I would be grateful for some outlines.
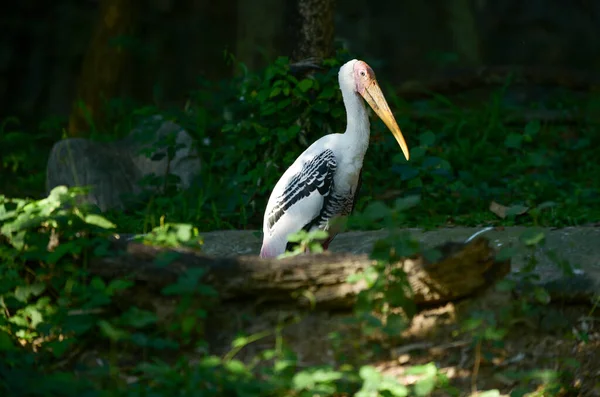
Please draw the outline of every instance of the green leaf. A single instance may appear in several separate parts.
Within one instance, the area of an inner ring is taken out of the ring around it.
[[[535,209],[539,211],[550,208],[557,206],[557,203],[552,201],[547,201],[540,204]]]
[[[352,284],[356,283],[364,279],[364,274],[360,273],[354,273],[356,274],[352,274],[347,277],[346,282]]]
[[[381,381],[382,377],[381,373],[374,367],[369,365],[365,365],[360,368],[359,372],[359,376],[366,382],[378,383]]]
[[[41,312],[36,308],[32,306],[28,306],[24,311],[28,316],[30,318],[31,328],[35,329],[43,320],[43,316]]]
[[[134,285],[134,282],[133,282],[129,280],[118,279],[114,279],[116,280],[112,280],[106,288],[106,293],[110,295],[112,295],[114,292],[127,289]]]
[[[517,149],[521,148],[523,139],[522,135],[512,133],[507,136],[504,143],[505,147],[510,148]]]
[[[426,364],[413,366],[406,369],[406,374],[415,375],[419,375],[428,377],[432,377],[436,375],[438,371],[437,368],[434,363],[428,363]]]
[[[533,246],[537,245],[541,243],[545,240],[545,233],[542,229],[536,228],[529,228],[520,235],[519,238],[520,241],[527,246]]]
[[[192,233],[193,227],[191,224],[180,224],[178,225],[177,226],[177,230],[176,234],[179,241],[185,242],[189,241],[192,237]]]
[[[298,243],[302,241],[306,238],[307,234],[308,233],[304,230],[303,230],[298,231],[298,232],[290,234],[287,238],[288,242]]]
[[[525,214],[529,209],[529,207],[521,205],[511,205],[506,211],[505,216],[508,217],[513,217],[519,215]]]
[[[105,320],[98,321],[98,325],[102,333],[110,339],[114,341],[124,340],[127,336],[126,332],[114,326]]]
[[[312,375],[314,381],[320,383],[328,383],[333,382],[337,380],[342,379],[343,376],[341,372],[330,369],[324,369],[320,368],[315,370]]]
[[[225,367],[230,371],[233,373],[238,374],[247,374],[248,370],[245,364],[242,362],[238,360],[232,360],[225,363]]]
[[[10,336],[5,332],[1,330],[0,331],[0,351],[6,352],[7,351],[11,351],[16,349]]]
[[[106,285],[104,281],[99,277],[96,276],[91,280],[90,285],[94,289],[103,291],[106,290]]]
[[[434,145],[436,140],[436,136],[435,135],[432,131],[428,130],[419,135],[420,146],[430,147]]]
[[[310,373],[306,372],[305,370],[294,375],[292,381],[292,385],[293,389],[298,391],[301,390],[308,390],[314,388],[314,381]]]
[[[297,86],[302,92],[307,92],[313,85],[313,80],[311,79],[304,79],[300,81]]]
[[[384,203],[379,201],[374,201],[376,202],[371,202],[365,210],[363,214],[368,220],[373,221],[379,220],[391,216],[391,210]]]
[[[409,395],[409,390],[407,387],[400,383],[394,378],[386,376],[380,384],[378,389],[381,391],[388,391],[392,396],[397,397],[404,397]]]
[[[197,322],[196,318],[193,316],[188,316],[184,317],[181,324],[181,328],[182,332],[186,335],[190,334],[191,332],[194,328]]]
[[[498,252],[495,257],[496,261],[501,262],[505,261],[510,259],[517,254],[517,249],[514,247],[502,247]]]
[[[500,397],[501,395],[500,391],[496,389],[492,389],[492,390],[483,391],[478,393],[477,394],[478,397]]]
[[[135,328],[141,328],[151,324],[155,323],[157,319],[156,315],[150,311],[142,310],[136,307],[131,307],[130,309],[121,315],[121,317],[123,324],[131,326]]]
[[[536,299],[539,303],[546,304],[550,303],[551,299],[551,298],[549,294],[545,288],[538,286],[537,285],[534,289],[534,295]]]
[[[270,96],[268,97],[272,98],[278,95],[282,91],[280,87],[274,87],[271,91]]]
[[[310,252],[313,253],[320,253],[324,252],[324,250],[320,242],[311,242],[308,247]]]
[[[14,292],[15,299],[22,302],[26,302],[31,295],[35,296],[39,296],[45,289],[45,285],[41,283],[35,283],[29,285],[21,286],[17,286]]]
[[[414,391],[416,396],[429,396],[434,389],[436,385],[436,381],[435,377],[430,377],[419,380],[415,383],[414,387]]]
[[[410,158],[412,162],[419,160],[423,158],[427,152],[427,149],[423,147],[417,146],[416,146],[411,149],[410,150]],[[402,154],[398,154],[399,158],[403,158],[406,163],[406,160]]]
[[[505,329],[500,329],[493,327],[485,327],[483,337],[488,340],[490,340],[499,341],[503,339],[508,331]]]
[[[536,135],[537,135],[541,128],[541,124],[539,120],[532,120],[527,123],[523,132],[527,135],[532,137]]]
[[[307,239],[312,240],[321,240],[326,239],[329,235],[328,231],[322,230],[316,230],[309,232],[306,236]]]
[[[395,205],[394,206],[395,210],[400,211],[404,211],[408,209],[416,206],[420,203],[421,199],[421,195],[410,195],[410,196],[399,198],[395,201]]]
[[[388,316],[386,325],[384,331],[387,334],[393,336],[399,336],[407,328],[408,324],[406,320],[402,315],[397,314],[393,314]]]
[[[500,292],[506,292],[514,290],[516,283],[514,280],[507,279],[503,279],[498,281],[495,285],[495,289]]]

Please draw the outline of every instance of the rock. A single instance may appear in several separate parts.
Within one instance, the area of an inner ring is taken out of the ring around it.
[[[141,176],[134,164],[127,150],[116,145],[95,142],[81,138],[71,138],[57,142],[51,151],[47,166],[46,183],[47,192],[51,191],[54,187],[62,185],[73,187],[90,186],[90,192],[82,197],[84,201],[97,206],[103,211],[110,208],[123,207],[123,195],[137,192],[135,181],[139,180]]]
[[[163,179],[168,173],[179,177],[177,187],[183,189],[189,188],[193,179],[200,171],[201,163],[194,146],[193,140],[189,133],[173,122],[164,120],[161,115],[157,115],[146,121],[123,139],[112,143],[103,143],[81,138],[70,138],[57,142],[51,150],[47,166],[46,185],[47,192],[60,185],[71,187],[89,186],[90,192],[83,198],[87,202],[96,205],[103,211],[114,208],[125,208],[127,196],[132,196],[141,193],[143,189],[140,183],[145,176],[154,175]],[[176,148],[174,159],[169,163],[166,150],[171,146]]]
[[[142,175],[150,175],[163,176],[167,174],[167,166],[170,173],[179,177],[180,182],[179,187],[184,188],[189,188],[192,180],[200,170],[201,166],[200,161],[194,146],[194,141],[188,132],[172,121],[166,121],[159,115],[155,115],[149,120],[144,121],[141,126],[133,130],[129,136],[122,141],[129,149],[134,163]],[[173,145],[177,149],[170,165],[168,165],[167,148]]]
[[[600,287],[600,244],[600,227],[568,227],[560,229],[550,228],[542,229],[546,235],[544,244],[534,250],[527,249],[519,244],[519,238],[528,228],[517,226],[490,231],[481,235],[489,239],[494,248],[499,250],[504,247],[515,247],[516,251],[512,261],[512,268],[515,273],[527,264],[534,254],[537,261],[536,271],[544,282],[566,279],[555,260],[568,262],[596,284]],[[204,240],[203,252],[209,255],[218,256],[258,255],[261,244],[261,234],[256,231],[218,231],[201,234]],[[387,232],[381,230],[377,231],[353,231],[339,234],[330,245],[330,250],[335,253],[340,252],[358,254],[371,252],[374,242],[386,236]],[[413,237],[427,247],[438,245],[449,241],[461,242],[482,229],[473,227],[457,227],[453,228],[441,228],[428,231],[417,229],[407,229]]]

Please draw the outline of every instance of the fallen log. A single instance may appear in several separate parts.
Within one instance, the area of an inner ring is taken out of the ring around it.
[[[268,302],[305,307],[312,303],[321,308],[351,308],[359,292],[365,288],[364,283],[350,284],[346,282],[348,276],[361,272],[375,263],[368,255],[356,255],[341,253],[328,253],[298,256],[282,259],[264,259],[254,256],[225,257],[221,258],[207,256],[199,251],[187,248],[168,249],[134,242],[114,241],[113,250],[118,254],[92,259],[90,269],[92,274],[108,279],[127,278],[144,284],[144,288],[158,292],[164,287],[174,282],[189,269],[203,269],[204,274],[201,280],[217,290],[221,301],[259,300],[263,303]],[[394,266],[403,266],[414,294],[414,302],[419,306],[438,305],[470,296],[485,289],[510,272],[510,261],[497,261],[495,251],[489,244],[487,239],[480,237],[468,243],[447,243],[434,249],[440,252],[439,260],[429,261],[421,254],[400,261]],[[298,291],[308,291],[312,296],[311,301],[303,295]]]

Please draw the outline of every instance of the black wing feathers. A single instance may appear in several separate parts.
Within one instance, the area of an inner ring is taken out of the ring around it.
[[[268,227],[272,228],[274,224],[278,221],[293,204],[306,197],[316,190],[323,196],[327,197],[333,189],[333,179],[337,166],[334,154],[331,150],[327,149],[304,164],[301,171],[292,178],[277,201],[270,213],[268,219]]]

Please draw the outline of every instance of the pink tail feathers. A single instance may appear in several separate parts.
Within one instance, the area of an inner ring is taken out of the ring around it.
[[[263,242],[260,253],[260,257],[263,258],[273,258],[278,256],[278,255],[282,253],[278,252],[279,251],[272,240],[268,241],[263,241]]]

